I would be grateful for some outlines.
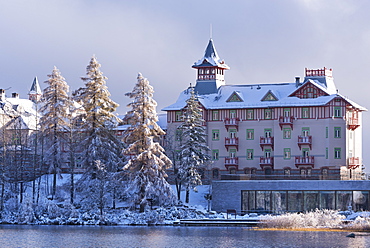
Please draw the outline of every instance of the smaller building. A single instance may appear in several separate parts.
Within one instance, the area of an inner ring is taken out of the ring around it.
[[[369,200],[370,192],[370,181],[356,181],[352,180],[348,181],[340,180],[265,180],[261,181],[255,180],[220,180],[212,182],[212,210],[226,212],[227,209],[234,209],[239,213],[269,213],[300,212],[321,209],[346,210],[351,209],[355,211],[366,211],[370,210]]]

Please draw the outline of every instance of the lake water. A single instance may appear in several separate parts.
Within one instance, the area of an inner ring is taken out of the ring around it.
[[[105,226],[101,227],[89,226],[30,226],[8,225],[0,225],[0,246],[3,247],[174,247],[178,248],[183,247],[191,248],[196,247],[370,247],[370,237],[365,233],[355,233],[363,236],[356,236],[356,238],[347,238],[348,232],[309,232],[275,231],[259,231],[244,227],[175,227],[171,226],[159,227],[117,226]]]

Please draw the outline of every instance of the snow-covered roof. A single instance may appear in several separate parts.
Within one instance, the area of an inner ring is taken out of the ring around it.
[[[336,93],[336,90],[326,89],[321,83],[311,79],[310,82],[319,87],[329,95],[327,96],[322,96],[315,98],[308,98],[302,99],[290,95],[297,90],[296,83],[284,83],[244,85],[223,85],[218,88],[218,92],[213,94],[199,96],[199,99],[202,105],[207,109],[229,109],[252,108],[284,107],[305,106],[321,106],[325,105],[331,101],[336,97],[340,97],[346,100],[348,103],[361,110],[366,110],[365,108]],[[164,111],[179,110],[186,106],[186,101],[190,96],[190,91],[186,90],[180,94],[177,102],[163,109]],[[234,94],[238,91],[238,95],[242,97],[243,101],[227,101],[232,94]],[[268,92],[272,93],[277,99],[276,101],[263,101],[264,97],[268,94]],[[298,87],[302,87],[304,84]]]
[[[225,64],[223,60],[219,58],[212,39],[210,39],[206,49],[205,52],[204,56],[201,59],[194,63],[193,67],[195,68],[205,66],[217,66],[221,68],[228,69],[230,68]]]

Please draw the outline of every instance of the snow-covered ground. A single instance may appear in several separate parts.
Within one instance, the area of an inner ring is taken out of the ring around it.
[[[117,202],[116,209],[112,209],[110,204],[104,208],[103,215],[100,215],[99,209],[95,208],[86,209],[78,204],[72,206],[69,202],[68,187],[64,187],[69,183],[69,175],[64,175],[58,182],[58,189],[59,193],[58,197],[53,200],[47,197],[50,191],[53,176],[43,176],[41,186],[40,194],[41,196],[38,204],[32,203],[32,189],[30,182],[26,187],[23,203],[19,204],[17,198],[11,198],[6,201],[2,212],[0,218],[1,223],[22,224],[92,225],[106,224],[111,225],[121,224],[132,225],[169,225],[177,223],[181,219],[225,219],[227,214],[223,213],[209,212],[208,202],[205,198],[205,195],[212,192],[209,185],[199,186],[197,192],[191,191],[189,204],[184,204],[168,207],[148,206],[144,213],[129,210],[127,202],[121,201]],[[344,211],[340,212],[332,210],[317,210],[305,214],[293,213],[276,216],[264,215],[266,216],[258,216],[263,222],[265,227],[284,228],[312,228],[329,227],[353,229],[370,230],[370,212],[362,212]],[[256,214],[249,214],[251,215],[237,216],[238,219],[256,218]],[[183,190],[181,199],[185,200],[185,192]],[[78,180],[78,174],[75,179]],[[176,186],[172,186],[174,190]]]

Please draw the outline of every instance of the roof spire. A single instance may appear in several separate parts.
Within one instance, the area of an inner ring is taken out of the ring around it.
[[[41,98],[42,93],[41,88],[38,81],[37,77],[35,77],[31,86],[30,90],[28,94],[29,96],[29,100],[33,101],[34,102],[38,102]]]

